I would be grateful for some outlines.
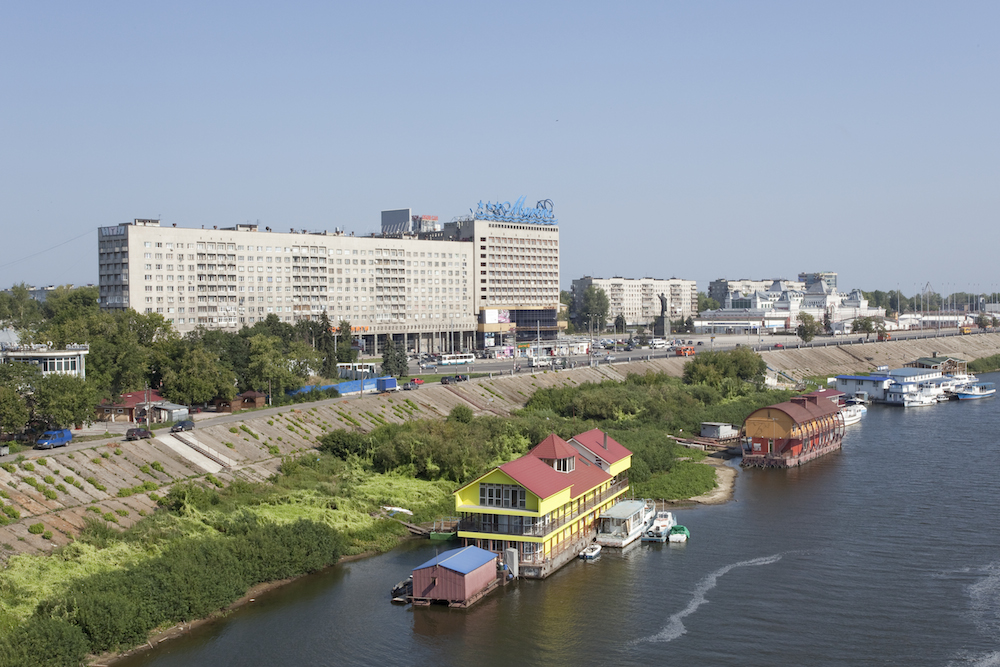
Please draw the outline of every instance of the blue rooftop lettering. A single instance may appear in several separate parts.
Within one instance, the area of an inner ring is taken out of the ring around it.
[[[538,201],[535,208],[524,207],[525,196],[521,196],[513,205],[506,201],[501,203],[479,202],[477,210],[473,212],[475,219],[501,222],[539,224],[556,224],[557,220],[553,213],[553,202],[548,199]]]

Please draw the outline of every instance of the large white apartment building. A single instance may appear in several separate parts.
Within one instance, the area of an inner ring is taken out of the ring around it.
[[[494,208],[480,206],[478,213],[432,233],[359,236],[342,232],[275,231],[252,224],[210,229],[162,226],[158,220],[141,219],[99,229],[98,251],[100,303],[104,309],[132,308],[145,313],[159,313],[181,333],[200,327],[236,330],[274,315],[286,323],[319,318],[324,312],[334,324],[347,318],[357,333],[378,347],[379,337],[392,336],[419,350],[458,349],[484,343],[486,333],[514,334],[533,338],[540,324],[554,335],[558,294],[558,229],[553,221],[530,225],[531,215],[523,212],[499,220]]]
[[[639,278],[639,279],[616,277],[606,279],[587,276],[572,282],[572,291],[577,311],[582,306],[583,296],[587,289],[592,285],[603,290],[609,299],[609,308],[607,325],[612,325],[619,314],[624,315],[628,326],[652,326],[661,312],[661,294],[667,298],[670,318],[674,320],[691,316],[697,313],[697,281],[673,278],[669,279]]]

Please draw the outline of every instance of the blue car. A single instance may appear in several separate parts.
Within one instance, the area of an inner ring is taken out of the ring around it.
[[[37,449],[48,449],[65,446],[72,440],[72,432],[68,429],[59,429],[44,432],[37,441],[35,447]]]

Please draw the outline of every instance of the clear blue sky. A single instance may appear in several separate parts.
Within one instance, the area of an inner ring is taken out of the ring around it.
[[[1000,4],[993,2],[546,2],[266,3],[7,2],[0,5],[0,285],[96,282],[96,227],[154,216],[179,226],[230,225],[256,219],[273,228],[376,230],[381,209],[406,207],[447,220],[485,200],[552,199],[561,225],[563,288],[580,275],[679,277],[698,280],[700,290],[714,277],[794,277],[799,271],[838,270],[842,287],[895,289],[911,295],[929,281],[938,292],[1000,290],[997,214],[1000,201]]]

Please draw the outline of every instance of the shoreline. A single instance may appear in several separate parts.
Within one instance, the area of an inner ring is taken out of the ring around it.
[[[110,652],[92,657],[87,664],[93,667],[109,667],[126,658],[157,648],[161,643],[181,636],[191,631],[226,617],[232,612],[256,601],[258,597],[306,577],[323,572],[343,564],[361,560],[384,552],[367,551],[362,553],[342,557],[335,563],[315,572],[275,581],[260,583],[250,588],[245,595],[207,617],[174,625],[156,632],[150,636],[145,644],[118,652]],[[396,546],[412,539],[420,539],[416,536],[400,537]]]
[[[230,613],[256,601],[258,597],[315,573],[311,573],[290,578],[258,584],[250,588],[245,595],[207,617],[177,624],[159,631],[149,637],[146,643],[120,652],[112,652],[95,656],[87,663],[92,667],[109,667],[124,659],[156,648],[164,642],[184,635],[189,632],[226,617]],[[715,467],[717,487],[705,494],[681,500],[657,501],[658,505],[673,507],[696,504],[703,505],[721,505],[733,499],[736,478],[739,470],[726,465],[724,460],[707,457],[699,463]],[[322,572],[340,565],[364,559],[385,552],[367,551],[362,553],[342,557],[335,563],[318,572]],[[423,539],[418,536],[410,535],[399,539],[396,546],[410,540]]]

